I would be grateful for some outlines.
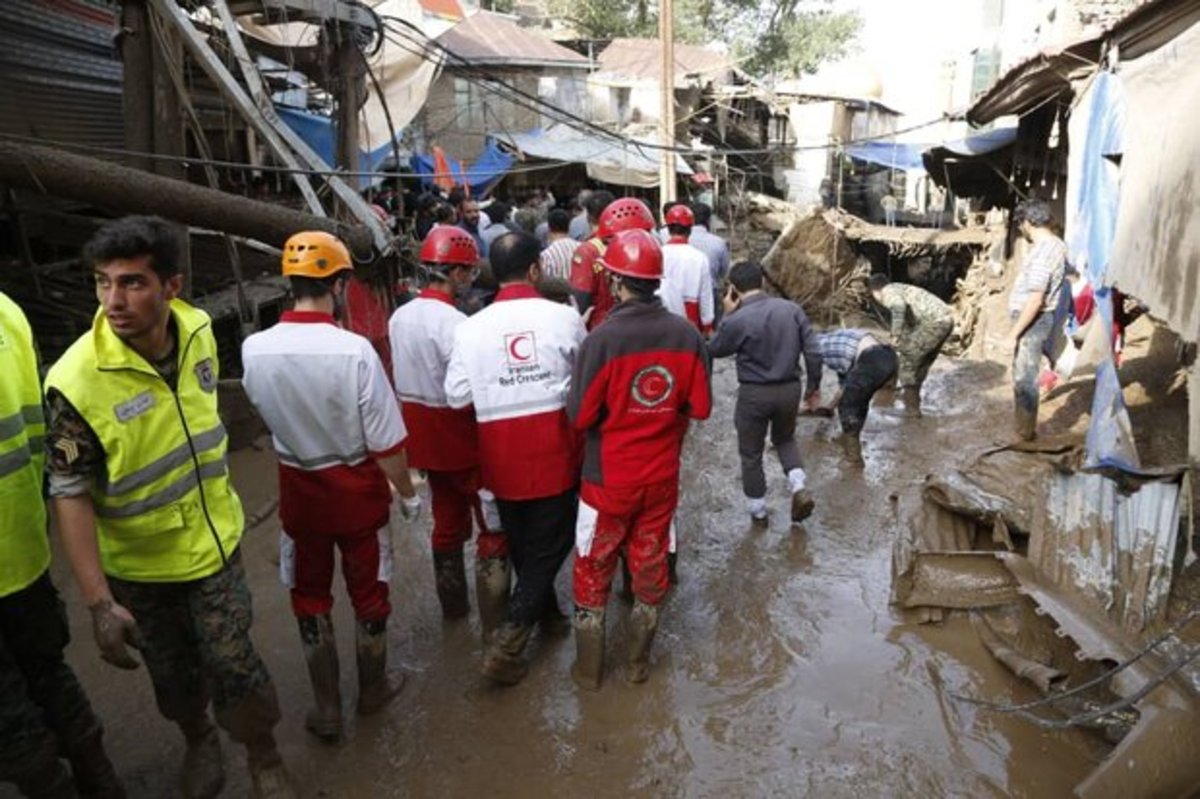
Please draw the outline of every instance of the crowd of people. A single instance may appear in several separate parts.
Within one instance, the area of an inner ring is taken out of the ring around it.
[[[243,341],[243,389],[270,431],[279,467],[280,573],[288,590],[314,698],[305,725],[319,741],[340,741],[344,726],[338,653],[331,614],[336,551],[354,614],[358,714],[378,713],[400,692],[404,679],[387,665],[392,509],[414,524],[430,506],[433,583],[446,620],[470,614],[465,547],[474,538],[474,584],[483,645],[481,674],[493,683],[512,686],[526,677],[530,637],[575,634],[574,683],[598,691],[606,673],[606,613],[618,569],[630,598],[624,674],[634,684],[649,679],[651,649],[676,572],[680,462],[689,425],[712,413],[711,358],[734,358],[738,383],[734,420],[748,520],[765,527],[771,511],[763,453],[770,440],[790,491],[789,519],[800,524],[816,509],[795,432],[799,413],[839,415],[847,466],[863,465],[860,437],[874,393],[898,380],[906,412],[919,416],[921,385],[952,328],[946,304],[921,289],[873,278],[870,289],[891,317],[891,336],[864,329],[816,330],[799,304],[766,294],[762,266],[749,260],[729,266],[728,245],[706,229],[712,209],[676,203],[662,210],[663,230],[643,202],[596,191],[582,200],[589,230],[576,242],[570,217],[548,213],[546,246],[532,230],[509,230],[487,239],[474,202],[465,199],[454,220],[430,225],[419,250],[421,291],[390,319],[391,364],[384,364],[369,341],[338,326],[353,265],[345,244],[327,232],[299,232],[285,243],[281,264],[296,304],[273,326]],[[31,797],[122,797],[125,790],[102,744],[102,727],[63,654],[68,625],[50,576],[44,486],[102,658],[122,670],[146,666],[160,714],[178,725],[187,745],[179,785],[184,797],[216,797],[226,779],[218,726],[245,749],[255,797],[289,797],[295,790],[274,740],[280,698],[251,638],[251,598],[239,549],[245,517],[227,465],[227,436],[217,411],[218,355],[209,316],[180,299],[179,245],[170,226],[155,217],[128,217],[104,225],[84,249],[100,305],[93,326],[40,378],[31,330],[17,305],[0,297],[0,675],[0,776]],[[1019,228],[1035,243],[1012,300],[1018,431],[1030,436],[1030,389],[1036,419],[1036,371],[1028,363],[1044,344],[1062,277],[1061,253],[1041,204],[1018,208]],[[494,296],[470,315],[461,306],[485,262],[497,287]],[[560,609],[553,583],[573,549],[571,615]],[[841,385],[828,403],[819,391],[826,366]],[[414,468],[425,474],[428,501],[411,479]]]

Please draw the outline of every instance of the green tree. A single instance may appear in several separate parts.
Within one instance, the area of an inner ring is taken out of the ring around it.
[[[815,72],[821,64],[845,54],[852,46],[861,26],[862,19],[855,13],[834,11],[832,0],[675,0],[675,28],[677,41],[699,44],[721,41],[728,45],[746,71],[756,76],[793,77],[805,72]],[[656,0],[551,0],[551,13],[575,27],[583,36],[600,39],[630,36],[653,37],[657,35],[658,7]]]

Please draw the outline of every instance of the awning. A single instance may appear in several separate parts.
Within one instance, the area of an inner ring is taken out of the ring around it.
[[[469,186],[474,194],[479,195],[483,193],[507,173],[516,159],[512,155],[500,150],[495,141],[489,137],[482,152],[472,165],[467,166],[456,160],[448,159],[449,168],[455,184]],[[410,163],[414,173],[425,186],[432,185],[438,172],[433,154],[414,154],[411,158]]]
[[[636,187],[655,187],[659,181],[659,151],[652,147],[639,147],[637,141],[622,141],[611,140],[563,125],[554,125],[548,128],[538,128],[522,133],[497,135],[497,140],[513,148],[525,156],[552,161],[585,164],[589,178],[612,184]],[[692,175],[693,171],[683,158],[676,156],[676,173],[683,175]]]
[[[1025,113],[1057,95],[1071,92],[1071,76],[1080,70],[1093,71],[1100,54],[1100,39],[1094,38],[1077,43],[1056,51],[1040,53],[1015,66],[978,98],[967,112],[966,117],[972,125],[983,125],[1003,116]]]
[[[922,154],[929,145],[879,141],[853,145],[846,148],[846,153],[852,158],[885,167],[907,171],[924,170]]]
[[[1013,143],[1017,136],[1017,127],[1005,127],[981,132],[928,149],[923,155],[923,164],[934,182],[961,197],[980,197],[993,206],[1002,203],[1010,190],[1003,174],[1005,157],[998,154]]]

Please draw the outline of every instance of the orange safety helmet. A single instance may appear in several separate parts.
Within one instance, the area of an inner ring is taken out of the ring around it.
[[[668,209],[664,219],[665,224],[669,226],[674,225],[679,226],[692,227],[695,223],[695,217],[693,212],[689,206],[680,202]]]
[[[616,274],[633,278],[652,280],[660,280],[663,276],[663,262],[661,246],[656,238],[648,232],[638,229],[621,231],[608,244],[600,262],[606,269]]]
[[[478,248],[472,236],[457,226],[435,226],[429,232],[423,241],[418,259],[424,264],[441,266],[448,269],[457,266],[474,267],[480,258]]]
[[[642,200],[634,198],[622,198],[610,203],[601,214],[598,222],[597,235],[603,242],[621,231],[632,230],[652,231],[655,227],[655,221],[652,213]]]
[[[282,260],[282,272],[285,277],[295,276],[318,279],[325,279],[342,271],[353,269],[350,253],[342,241],[332,234],[322,231],[305,231],[292,235],[284,245]]]

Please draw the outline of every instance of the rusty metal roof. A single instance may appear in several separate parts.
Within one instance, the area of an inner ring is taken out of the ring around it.
[[[455,55],[475,65],[542,66],[588,69],[590,64],[587,58],[517,24],[512,17],[487,11],[479,11],[437,37],[437,42]]]
[[[657,82],[661,75],[662,53],[658,39],[619,38],[614,40],[599,54],[597,77],[611,82],[630,81],[646,81]],[[727,83],[731,81],[736,69],[736,63],[729,54],[695,45],[690,45],[676,42],[674,46],[675,78],[677,85],[682,85],[700,77],[704,82]]]

